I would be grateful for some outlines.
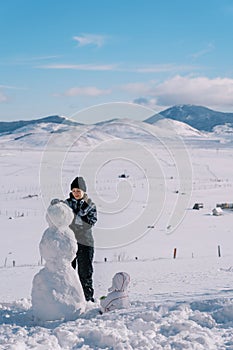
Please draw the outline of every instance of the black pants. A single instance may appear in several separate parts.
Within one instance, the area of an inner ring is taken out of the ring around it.
[[[78,265],[78,273],[81,284],[84,292],[85,298],[87,301],[91,300],[91,301],[95,300],[93,298],[94,293],[92,277],[93,273],[93,267],[94,247],[90,246],[83,245],[79,243],[78,245],[78,249],[76,257],[71,263],[73,268],[76,269],[76,265]]]

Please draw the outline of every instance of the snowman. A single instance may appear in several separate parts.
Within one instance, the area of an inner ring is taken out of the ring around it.
[[[77,243],[73,232],[69,227],[73,219],[73,211],[63,202],[58,201],[54,204],[49,206],[47,210],[46,217],[49,226],[45,231],[39,244],[39,248],[41,256],[46,262],[45,267],[36,274],[33,279],[31,295],[32,301],[32,311],[34,319],[39,321],[70,320],[75,320],[85,309],[86,303],[82,287],[78,276],[75,270],[71,267],[71,262],[75,257],[77,249]]]

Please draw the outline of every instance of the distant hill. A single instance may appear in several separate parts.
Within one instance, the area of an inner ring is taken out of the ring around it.
[[[68,120],[56,119],[59,123],[54,123],[54,118],[43,118],[43,122],[29,123],[23,126],[20,122],[12,125],[18,128],[12,131],[0,132],[0,149],[41,149],[48,146],[48,141],[50,149],[59,149],[70,148],[71,144],[73,150],[85,150],[100,144],[103,142],[113,140],[126,140],[139,142],[154,147],[155,143],[159,143],[158,138],[168,138],[172,135],[178,135],[190,140],[202,140],[206,138],[206,135],[184,123],[167,118],[163,118],[153,124],[123,118],[110,120],[95,124],[89,125],[84,124],[66,125],[70,124]]]
[[[208,108],[202,106],[190,105],[177,105],[160,112],[143,121],[144,122],[150,124],[154,124],[162,119],[170,119],[184,123],[188,124],[191,127],[200,131],[213,132],[216,127],[224,126],[224,130],[227,128],[233,128],[233,113],[226,113],[212,110]],[[80,126],[85,124],[74,121],[62,116],[55,115],[38,119],[28,120],[23,120],[8,122],[0,122],[0,134],[6,134],[11,133],[18,129],[29,126],[36,126],[42,124],[61,124],[71,126]],[[112,119],[112,120],[96,122],[95,126],[104,127],[107,123],[109,126],[114,127],[114,122],[117,123],[118,119]],[[120,119],[121,123],[123,122],[123,119]],[[223,129],[220,127],[219,131]]]
[[[188,105],[176,105],[161,112],[143,121],[153,125],[159,118],[163,117],[183,122],[189,125],[198,130],[203,131],[211,132],[215,126],[222,125],[228,123],[233,127],[233,113],[227,113],[215,111],[208,108],[202,106]]]
[[[0,133],[7,133],[12,132],[18,129],[28,125],[32,125],[44,123],[51,123],[69,125],[75,125],[73,126],[82,125],[80,123],[70,120],[64,117],[61,117],[56,115],[54,116],[50,116],[38,119],[30,120],[23,120],[8,122],[0,122]]]

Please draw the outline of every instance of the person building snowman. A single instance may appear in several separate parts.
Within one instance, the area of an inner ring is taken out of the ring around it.
[[[119,272],[114,275],[114,276],[112,280],[112,285],[108,290],[109,293],[107,295],[100,298],[100,305],[101,307],[100,312],[101,314],[105,312],[111,311],[117,309],[121,309],[130,307],[130,304],[127,289],[130,282],[130,277],[128,273],[124,272]]]
[[[39,244],[39,248],[41,256],[46,262],[44,268],[39,271],[34,277],[32,285],[31,298],[32,296],[32,314],[35,320],[40,321],[71,320],[75,320],[81,313],[85,311],[86,303],[81,283],[76,273],[72,267],[71,262],[75,257],[77,245],[76,240],[72,231],[69,227],[73,219],[74,215],[71,209],[63,202],[57,202],[47,208],[46,218],[49,226],[45,231]]]
[[[94,302],[94,297],[93,278],[92,280],[93,272],[94,244],[94,240],[92,232],[92,226],[96,223],[97,219],[97,213],[96,206],[88,196],[86,192],[87,190],[86,184],[84,178],[78,175],[72,182],[70,186],[71,191],[69,197],[64,202],[72,209],[74,214],[74,218],[70,226],[74,234],[78,245],[75,259],[71,262],[74,269],[78,268],[78,273],[83,289],[86,301],[90,301]]]

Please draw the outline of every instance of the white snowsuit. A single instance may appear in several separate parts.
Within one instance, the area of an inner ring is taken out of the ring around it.
[[[100,300],[101,310],[101,312],[106,312],[111,311],[117,309],[127,308],[130,307],[129,296],[128,298],[127,288],[129,284],[130,280],[130,276],[125,272],[119,272],[114,275],[114,276],[112,280],[112,285],[108,290],[109,292],[106,298]]]

